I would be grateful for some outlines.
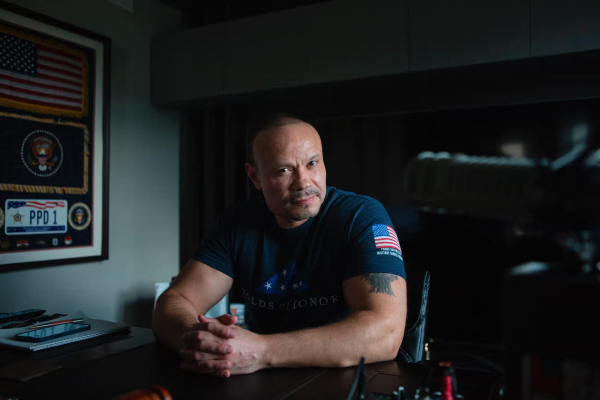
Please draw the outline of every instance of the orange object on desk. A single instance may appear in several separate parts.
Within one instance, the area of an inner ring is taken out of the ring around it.
[[[114,400],[173,400],[171,395],[166,388],[158,385],[154,385],[149,388],[137,390],[123,395]]]

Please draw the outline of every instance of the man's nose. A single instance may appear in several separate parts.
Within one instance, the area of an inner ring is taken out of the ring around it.
[[[311,182],[309,174],[306,168],[297,168],[295,171],[295,178],[293,184],[293,190],[304,190],[311,186]]]

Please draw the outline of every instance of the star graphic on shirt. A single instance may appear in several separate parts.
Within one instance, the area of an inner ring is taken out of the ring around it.
[[[266,284],[265,282],[265,286],[267,290],[271,288],[272,287],[271,283],[267,282]]]
[[[284,277],[285,276],[287,275],[287,271],[285,268],[282,273],[283,273]]]
[[[292,285],[294,289],[297,289],[299,287],[298,284],[295,283]]]
[[[302,285],[302,281],[300,281],[299,286],[300,288]]]
[[[285,286],[282,284],[280,287],[280,288],[283,292],[285,290]]]

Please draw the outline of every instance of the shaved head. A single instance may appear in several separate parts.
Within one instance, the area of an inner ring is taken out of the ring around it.
[[[285,115],[280,115],[258,129],[252,140],[252,162],[246,163],[246,172],[257,189],[263,192],[266,204],[276,217],[278,224],[283,228],[287,229],[296,227],[317,215],[326,194],[326,173],[320,136],[313,126],[299,119]]]
[[[256,122],[250,124],[249,128],[247,152],[247,159],[250,164],[257,166],[257,162],[255,144],[257,138],[261,133],[265,133],[266,131],[270,131],[274,128],[297,124],[306,124],[312,126],[311,124],[298,117],[289,114],[279,113],[277,114],[271,114]]]

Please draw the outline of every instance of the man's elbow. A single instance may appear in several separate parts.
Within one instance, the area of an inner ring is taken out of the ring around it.
[[[368,363],[390,361],[396,358],[402,342],[404,330],[403,326],[393,323],[388,324],[383,324],[378,327],[379,331],[383,334],[375,338],[371,337],[371,342],[367,344],[370,351],[368,352],[367,361]],[[357,366],[357,363],[352,364]]]
[[[155,310],[152,317],[152,328],[155,333],[160,330],[160,328],[162,325],[161,321],[161,317],[160,312],[157,312],[157,310]]]
[[[402,342],[404,333],[404,325],[400,319],[388,315],[378,316],[377,322],[371,326],[373,330],[368,342],[370,357],[366,357],[368,362],[381,362],[394,360],[396,358]]]
[[[398,353],[402,341],[402,337],[398,338],[393,334],[375,341],[375,342],[367,344],[369,350],[362,354],[368,363],[391,361],[395,359]],[[345,357],[337,361],[339,362],[334,366],[341,368],[351,367],[359,364],[360,359],[350,358]]]
[[[157,338],[162,339],[163,333],[163,329],[165,326],[163,319],[163,311],[158,302],[152,316],[152,329],[154,333]]]
[[[162,293],[157,300],[155,306],[152,317],[152,327],[156,332],[156,328],[160,326],[161,324],[161,319],[163,318],[165,303],[166,298],[165,293]]]
[[[169,327],[169,314],[172,313],[173,307],[177,300],[177,296],[172,290],[168,289],[160,295],[156,302],[156,303],[152,318],[152,328],[155,334],[158,339],[165,339],[165,336],[168,335]]]
[[[388,360],[394,360],[397,356],[402,343],[403,338],[403,334],[397,334],[395,335],[394,335],[391,341],[390,349],[388,351],[388,356],[389,356]]]
[[[386,336],[384,339],[380,341],[381,345],[380,349],[382,361],[387,361],[394,360],[396,357],[400,348],[403,338],[404,329],[397,324],[395,324],[389,328],[388,328]]]

